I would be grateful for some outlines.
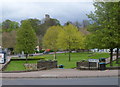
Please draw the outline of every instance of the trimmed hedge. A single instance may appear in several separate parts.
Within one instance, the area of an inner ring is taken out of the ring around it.
[[[35,56],[31,56],[33,57],[28,57],[28,60],[31,59],[29,60],[33,59],[31,60],[36,59],[45,59],[45,57]],[[19,60],[25,60],[26,58],[13,57],[11,59],[15,60],[13,59],[17,60],[21,59]]]
[[[29,58],[30,60],[31,58],[38,59],[45,59],[45,57],[40,56],[42,57],[38,56],[34,56]]]

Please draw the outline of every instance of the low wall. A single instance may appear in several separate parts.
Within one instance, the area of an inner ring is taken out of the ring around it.
[[[11,61],[17,61],[21,60],[25,61],[26,59],[27,58],[22,58],[24,59],[20,58],[16,59],[18,58],[14,59],[11,59]],[[29,58],[26,60],[43,60],[45,58]]]
[[[92,63],[91,65],[89,62],[85,61],[81,61],[76,63],[76,68],[82,70],[99,70],[99,67],[96,67],[96,64]],[[107,70],[115,70],[113,69],[117,70],[120,69],[120,66],[115,66],[117,67],[112,66],[114,67],[106,67]],[[89,66],[90,66],[90,67],[89,68]]]
[[[57,61],[53,61],[49,60],[51,61],[41,60],[37,62],[37,68],[39,69],[43,68],[41,69],[45,68],[43,69],[48,69],[57,68]]]
[[[91,62],[85,61],[81,61],[76,63],[76,67],[77,69],[86,70],[98,70],[98,63],[96,62]]]
[[[84,62],[81,61],[76,63],[77,69],[79,68],[88,67],[89,67],[89,62],[86,61]]]

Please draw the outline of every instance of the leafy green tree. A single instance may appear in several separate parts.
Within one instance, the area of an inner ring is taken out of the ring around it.
[[[19,23],[14,21],[8,20],[6,20],[2,22],[2,27],[3,31],[11,31],[15,29],[19,28]]]
[[[54,26],[60,25],[60,23],[57,19],[49,18],[42,23],[41,24],[40,26],[39,24],[39,28],[37,30],[38,34],[37,35],[39,42],[38,40],[39,44],[39,47],[43,46],[42,45],[42,40],[46,32],[49,27]]]
[[[39,35],[45,36],[44,35],[49,27],[53,26],[60,25],[60,22],[56,19],[48,18],[50,19],[45,20],[45,22],[43,22],[40,26],[39,24],[39,28],[37,32],[39,32]]]
[[[63,25],[65,26],[71,24],[73,25],[74,24],[70,21],[68,21]]]
[[[44,20],[34,19],[33,19],[29,18],[31,19],[26,19],[26,21],[29,21],[31,26],[32,26],[32,27],[36,34],[38,39],[36,40],[38,40],[37,43],[39,47],[40,50],[42,47],[42,41],[43,37],[45,34],[48,28],[52,26],[59,25],[60,25],[60,23],[57,19],[49,18],[46,19],[46,17]],[[22,23],[24,20],[21,21],[21,22]]]
[[[56,19],[51,18],[47,20],[46,19],[45,24],[49,26],[60,25],[60,22]]]
[[[55,51],[54,54],[55,52],[55,60],[56,58],[56,52],[58,49],[57,43],[58,35],[62,28],[59,26],[53,26],[49,28],[43,38],[43,46],[48,49],[51,49]]]
[[[37,41],[36,35],[30,24],[30,22],[25,20],[26,21],[23,21],[21,26],[19,30],[17,31],[17,35],[16,40],[17,38],[16,45],[16,52],[21,53],[23,50],[26,55],[26,62],[27,64],[27,60],[28,54],[33,53],[34,53],[34,50],[36,46],[36,39]]]
[[[88,28],[90,29],[87,29],[93,33],[89,36],[88,37],[87,41],[91,46],[93,48],[105,48],[110,49],[111,53],[110,54],[110,64],[112,67],[112,63],[113,57],[112,59],[113,53],[113,49],[120,46],[117,44],[120,44],[118,41],[118,36],[119,38],[118,31],[119,27],[120,27],[118,23],[119,15],[119,11],[120,9],[118,9],[119,7],[119,2],[95,2],[94,4],[95,8],[96,8],[94,13],[89,14],[88,17],[93,21],[93,25],[92,23]]]
[[[83,45],[84,37],[84,36],[82,32],[78,31],[77,27],[74,26],[70,24],[65,26],[64,26],[62,30],[62,32],[61,30],[58,36],[57,45],[58,43],[59,48],[67,50],[69,50],[69,61],[71,61],[71,59],[70,54],[71,50],[75,49],[79,49],[84,48],[84,43]]]
[[[40,42],[42,38],[41,32],[39,32],[39,28],[41,24],[41,20],[37,19],[35,19],[29,18],[31,19],[26,19],[27,22],[28,21],[29,21],[31,26],[32,26],[32,27],[36,34],[38,39],[37,38],[38,42],[37,40],[37,44],[39,47],[40,50],[41,43]],[[24,21],[25,21],[25,20],[22,20],[21,23]]]
[[[83,20],[82,25],[83,28],[85,28],[90,24],[89,20]]]
[[[29,21],[32,27],[36,34],[37,35],[39,35],[39,32],[37,32],[39,28],[39,25],[41,25],[41,21],[39,19],[35,19],[29,18],[31,19],[26,19],[26,21]],[[21,21],[21,22],[22,23],[24,20]]]

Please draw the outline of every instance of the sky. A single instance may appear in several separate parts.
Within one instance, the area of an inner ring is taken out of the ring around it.
[[[90,11],[94,11],[94,9],[93,2],[90,0],[72,0],[74,1],[70,0],[59,0],[61,1],[53,0],[2,0],[0,4],[0,19],[1,17],[0,22],[1,22],[7,19],[11,19],[9,20],[20,22],[22,20],[30,18],[36,18],[42,20],[44,18],[45,14],[49,14],[51,18],[54,18],[59,20],[61,24],[63,24],[67,22],[67,21],[71,21],[73,22],[77,21],[80,22],[84,20],[88,20],[87,16],[85,15],[90,13]]]

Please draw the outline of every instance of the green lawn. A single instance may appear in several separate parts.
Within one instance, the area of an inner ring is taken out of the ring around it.
[[[105,53],[96,53],[92,54],[88,53],[71,53],[71,60],[69,63],[68,58],[68,54],[65,55],[64,53],[62,54],[57,54],[58,65],[61,64],[65,65],[64,66],[64,68],[72,68],[76,67],[76,62],[83,60],[92,59],[98,59],[102,57],[107,58],[109,57],[109,54]],[[54,59],[54,55],[45,55],[43,56],[47,59]]]
[[[120,57],[119,59],[119,64],[116,64],[116,61],[113,61],[113,66],[120,66]],[[110,64],[107,64],[107,67],[110,67]]]
[[[58,54],[57,55],[58,66],[59,64],[63,64],[64,66],[64,68],[72,68],[76,67],[76,62],[83,60],[92,59],[98,59],[103,57],[104,58],[108,58],[109,56],[109,54],[107,53],[91,53],[93,54],[89,53],[71,53],[71,60],[69,63],[68,58],[68,53],[64,54],[66,53],[61,53],[63,54],[60,53]],[[12,71],[25,70],[24,66],[22,65],[26,62],[24,61],[11,61],[11,62],[8,66],[5,71]],[[49,60],[53,60],[54,59],[54,55],[52,54],[49,54],[41,56],[36,56],[38,59],[40,57],[41,59],[41,57]],[[38,60],[29,60],[28,63],[37,63]]]
[[[23,60],[19,61],[11,61],[10,63],[5,70],[6,71],[24,71],[25,70],[24,63],[25,65],[26,61],[21,61]],[[31,60],[29,61],[27,62],[29,63],[35,63],[39,60]]]

